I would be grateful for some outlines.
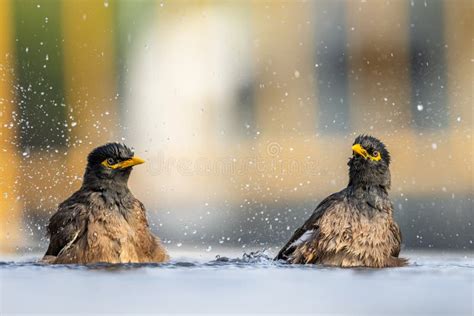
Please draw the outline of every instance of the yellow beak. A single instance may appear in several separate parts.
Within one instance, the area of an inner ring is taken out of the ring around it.
[[[367,159],[369,155],[367,151],[359,144],[356,144],[352,146],[352,151],[358,154],[366,159]]]
[[[110,165],[107,160],[102,161],[102,165],[106,166],[107,168],[116,169],[123,169],[131,167],[137,165],[142,164],[146,161],[136,156],[127,160],[122,161],[113,165]]]
[[[137,165],[142,164],[146,161],[136,156],[132,158],[118,163],[115,165],[117,169],[118,168],[123,169]]]

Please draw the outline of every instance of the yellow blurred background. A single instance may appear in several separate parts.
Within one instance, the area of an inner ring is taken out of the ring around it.
[[[473,5],[471,0],[381,1],[211,1],[89,0],[67,1],[29,0],[0,0],[0,193],[0,252],[44,251],[45,243],[45,223],[58,204],[80,186],[87,152],[108,140],[124,142],[147,160],[147,164],[134,170],[130,183],[133,193],[146,204],[154,230],[172,247],[189,246],[206,249],[213,245],[239,247],[277,247],[307,218],[321,199],[347,185],[347,163],[356,134],[372,134],[385,142],[392,154],[392,197],[407,247],[472,249],[473,121]]]

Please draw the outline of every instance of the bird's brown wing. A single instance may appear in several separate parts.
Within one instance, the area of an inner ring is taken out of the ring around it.
[[[392,221],[390,227],[391,232],[392,230],[393,235],[396,239],[396,243],[394,244],[392,249],[391,256],[396,257],[398,257],[401,249],[402,236],[401,231],[398,225],[395,221]]]
[[[300,243],[299,241],[304,242],[304,240],[313,238],[318,235],[318,230],[317,221],[323,216],[327,209],[337,202],[343,200],[344,190],[333,194],[328,197],[321,202],[317,207],[311,216],[301,227],[296,230],[291,238],[279,252],[275,259],[276,260],[287,260],[297,248]]]
[[[48,234],[50,238],[50,243],[45,256],[58,256],[63,251],[70,246],[83,234],[86,229],[86,207],[82,204],[66,201],[59,206],[58,210],[51,218],[48,225]]]
[[[146,215],[146,211],[144,206],[139,200],[135,199],[133,209],[134,207],[134,212],[137,216],[136,221],[133,225],[138,237],[137,244],[135,245],[139,258],[139,262],[162,262],[167,261],[169,257],[166,250],[162,244],[160,239],[151,232]]]

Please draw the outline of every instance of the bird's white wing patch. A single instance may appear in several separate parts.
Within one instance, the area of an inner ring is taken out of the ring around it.
[[[78,230],[73,237],[60,251],[57,256],[58,257],[64,252],[69,249],[76,240],[78,236],[80,231]]]
[[[306,231],[300,238],[299,238],[290,245],[290,249],[292,247],[297,247],[311,239],[315,231],[314,229]]]

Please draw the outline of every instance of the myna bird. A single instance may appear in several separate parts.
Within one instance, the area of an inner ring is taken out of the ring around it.
[[[297,264],[309,264],[316,263],[330,266],[349,267],[372,267],[376,268],[405,266],[407,260],[398,257],[400,251],[401,235],[399,227],[393,218],[393,207],[388,195],[391,183],[390,166],[390,155],[385,146],[380,140],[370,136],[361,135],[357,137],[352,147],[353,154],[348,163],[349,169],[349,182],[347,187],[341,191],[333,194],[322,201],[317,207],[310,218],[296,231],[288,242],[280,251],[275,259]]]
[[[81,188],[70,197],[59,205],[57,212],[50,219],[48,229],[50,244],[43,260],[45,262],[59,264],[67,264],[72,263],[83,264],[103,262],[108,263],[119,263],[162,262],[167,260],[168,256],[159,239],[151,233],[147,220],[144,206],[130,191],[127,183],[133,167],[145,162],[140,158],[135,156],[132,150],[123,144],[115,143],[109,143],[93,150],[88,156],[88,161],[83,181]]]

